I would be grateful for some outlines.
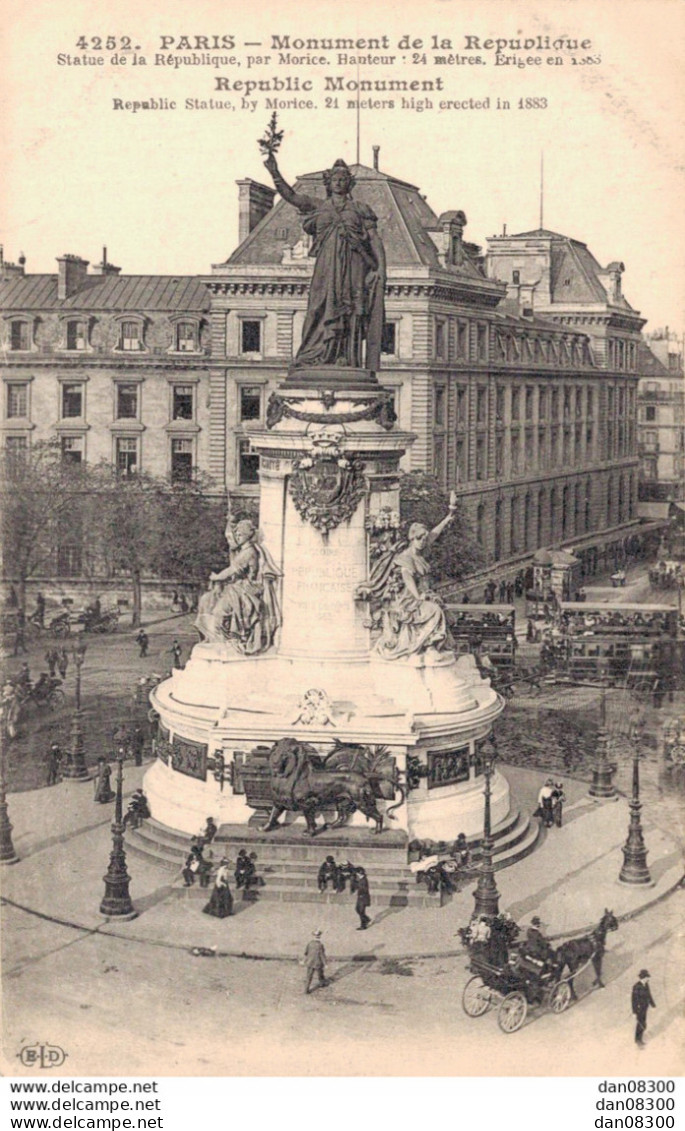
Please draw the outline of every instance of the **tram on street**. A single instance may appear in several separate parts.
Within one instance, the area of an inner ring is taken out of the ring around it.
[[[492,664],[499,668],[509,669],[514,667],[516,655],[515,620],[515,607],[510,605],[488,604],[446,604],[445,608],[447,619],[455,645],[454,650],[457,655],[475,652],[487,654]]]
[[[658,678],[668,677],[682,658],[682,649],[678,645],[678,611],[670,605],[613,604],[615,605],[565,602],[560,605],[560,628],[561,632],[560,665],[568,676],[574,679],[624,680],[633,685],[648,685]]]

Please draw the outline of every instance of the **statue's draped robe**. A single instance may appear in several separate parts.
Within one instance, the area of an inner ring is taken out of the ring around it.
[[[417,550],[410,546],[392,557],[392,571],[394,582],[388,576],[385,584],[392,592],[387,610],[383,632],[376,645],[379,654],[392,659],[419,653],[430,647],[440,648],[450,644],[451,640],[443,608],[437,601],[421,595],[430,588],[430,564]],[[406,584],[405,577],[412,579],[420,595],[417,599]]]
[[[377,217],[367,205],[347,197],[339,209],[332,201],[297,194],[296,207],[305,214],[304,230],[314,238],[310,254],[316,261],[311,282],[301,345],[294,362],[294,368],[339,364],[375,370],[379,368],[384,315],[385,264],[379,263],[368,234],[376,229]],[[363,357],[362,343],[366,339],[366,358]]]
[[[276,589],[277,570],[266,549],[251,542],[242,546],[232,555],[231,564],[212,584],[210,590],[201,597],[195,625],[207,641],[213,642],[229,640],[240,652],[248,655],[263,652],[271,646],[280,618]]]

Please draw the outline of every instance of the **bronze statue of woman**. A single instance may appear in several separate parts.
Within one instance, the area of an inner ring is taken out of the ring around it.
[[[303,225],[305,232],[313,237],[310,254],[316,261],[312,277],[301,344],[292,367],[296,369],[333,365],[367,369],[374,372],[379,368],[384,315],[384,297],[386,273],[384,247],[377,231],[377,216],[366,204],[353,200],[351,193],[355,181],[345,162],[339,159],[324,175],[327,198],[309,196],[296,192],[281,176],[274,154],[270,153],[265,164],[281,197],[304,215]]]

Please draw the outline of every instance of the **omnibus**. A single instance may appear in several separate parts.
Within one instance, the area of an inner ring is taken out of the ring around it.
[[[561,667],[571,678],[595,678],[626,681],[632,685],[648,686],[671,672],[673,665],[677,667],[682,650],[678,645],[678,610],[669,605],[601,604],[563,602],[560,607],[560,625],[562,636]],[[670,642],[674,647],[665,647]]]
[[[515,627],[515,606],[492,604],[456,604],[446,603],[445,608],[447,620],[455,645],[454,650],[456,655],[477,652],[485,652],[494,665],[500,668],[513,668],[515,661],[516,648]]]

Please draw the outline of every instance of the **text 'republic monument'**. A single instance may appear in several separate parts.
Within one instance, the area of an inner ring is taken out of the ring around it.
[[[476,836],[483,828],[483,777],[479,749],[504,705],[468,655],[455,659],[442,603],[430,586],[430,547],[452,520],[455,502],[434,530],[415,523],[403,534],[399,519],[399,461],[415,437],[397,429],[391,394],[379,381],[386,275],[385,253],[374,210],[354,195],[354,174],[340,159],[304,193],[294,190],[282,177],[274,155],[281,138],[273,119],[262,145],[266,166],[282,199],[299,212],[312,269],[302,299],[301,341],[287,375],[269,400],[266,426],[250,432],[251,451],[260,457],[260,522],[228,522],[226,534],[231,559],[200,600],[196,624],[201,637],[185,667],[160,684],[151,697],[161,722],[157,761],[146,774],[144,786],[155,821],[186,833],[196,833],[210,812],[226,828],[258,824],[268,832],[286,824],[294,835],[310,835],[326,821],[329,829],[362,827],[371,835],[389,827],[411,839],[454,840],[459,832]],[[492,780],[492,823],[503,822],[509,811],[509,787],[498,772]]]

